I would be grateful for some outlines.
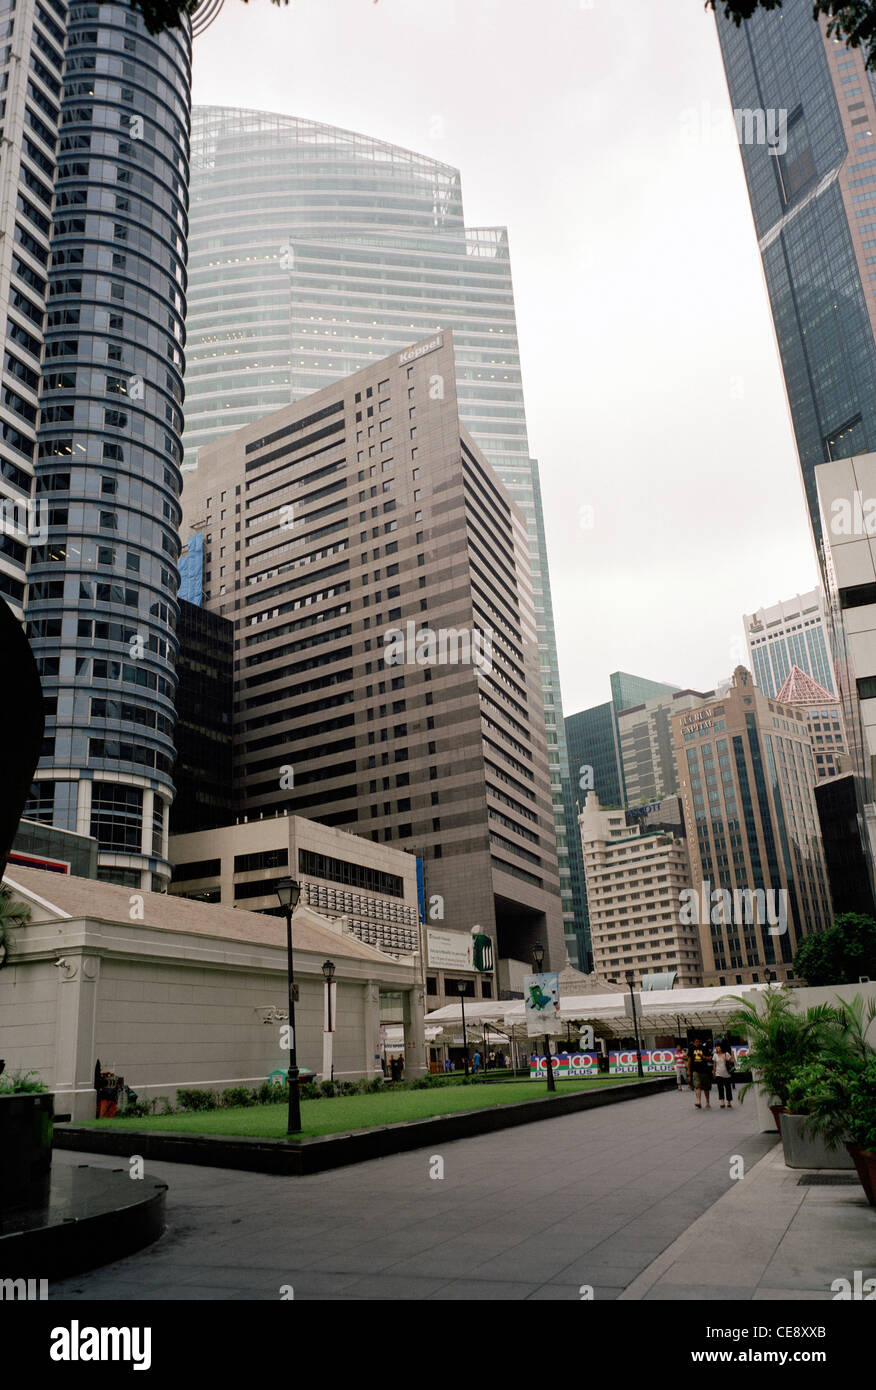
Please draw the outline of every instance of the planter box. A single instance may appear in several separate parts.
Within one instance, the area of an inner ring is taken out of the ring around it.
[[[54,1097],[51,1093],[24,1093],[0,1096],[0,1205],[4,1210],[41,1203],[47,1197],[51,1168]]]
[[[806,1127],[807,1116],[785,1112],[780,1117],[782,1142],[786,1166],[796,1169],[854,1169],[854,1164],[850,1156],[842,1146],[833,1151],[828,1149],[824,1140],[820,1135],[814,1135]]]

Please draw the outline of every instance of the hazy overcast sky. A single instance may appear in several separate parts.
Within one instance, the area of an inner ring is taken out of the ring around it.
[[[713,19],[698,0],[292,0],[288,7],[226,0],[224,10],[195,46],[194,101],[255,108],[325,121],[432,155],[460,168],[467,223],[509,227],[530,444],[540,468],[565,713],[609,699],[608,674],[617,669],[706,690],[744,657],[741,614],[814,586],[817,574],[779,363]]]

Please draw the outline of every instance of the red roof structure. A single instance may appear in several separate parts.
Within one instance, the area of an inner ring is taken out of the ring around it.
[[[788,705],[819,706],[829,703],[838,704],[837,697],[794,664],[776,698],[778,702]]]

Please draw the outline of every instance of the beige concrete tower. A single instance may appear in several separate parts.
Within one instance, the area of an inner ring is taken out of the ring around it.
[[[544,940],[552,963],[562,964],[563,932],[525,519],[459,421],[451,334],[436,335],[201,449],[198,470],[185,478],[183,532],[204,531],[204,603],[235,621],[235,779],[241,815],[299,814],[413,851],[423,858],[428,922],[467,933],[476,925],[493,939],[498,973],[481,979],[482,997],[496,997],[506,960],[528,960],[533,938]],[[437,971],[437,994],[443,998],[443,972]]]

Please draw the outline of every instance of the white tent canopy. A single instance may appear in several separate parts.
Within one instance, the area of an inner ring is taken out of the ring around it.
[[[636,992],[636,1010],[640,1031],[675,1033],[680,1026],[682,1030],[723,1028],[728,1017],[740,1007],[736,996],[755,998],[771,986],[765,983],[730,987],[704,987]],[[561,997],[559,1016],[560,1022],[584,1022],[593,1024],[605,1036],[628,1036],[633,1030],[630,996],[628,992],[602,995],[591,994]],[[480,1001],[465,1005],[466,1026],[481,1027],[492,1022],[503,1032],[524,1036],[526,1032],[524,1000]],[[426,1015],[425,1023],[461,1027],[462,1017],[460,1005],[453,1003]],[[558,1031],[554,1022],[552,1032]]]

